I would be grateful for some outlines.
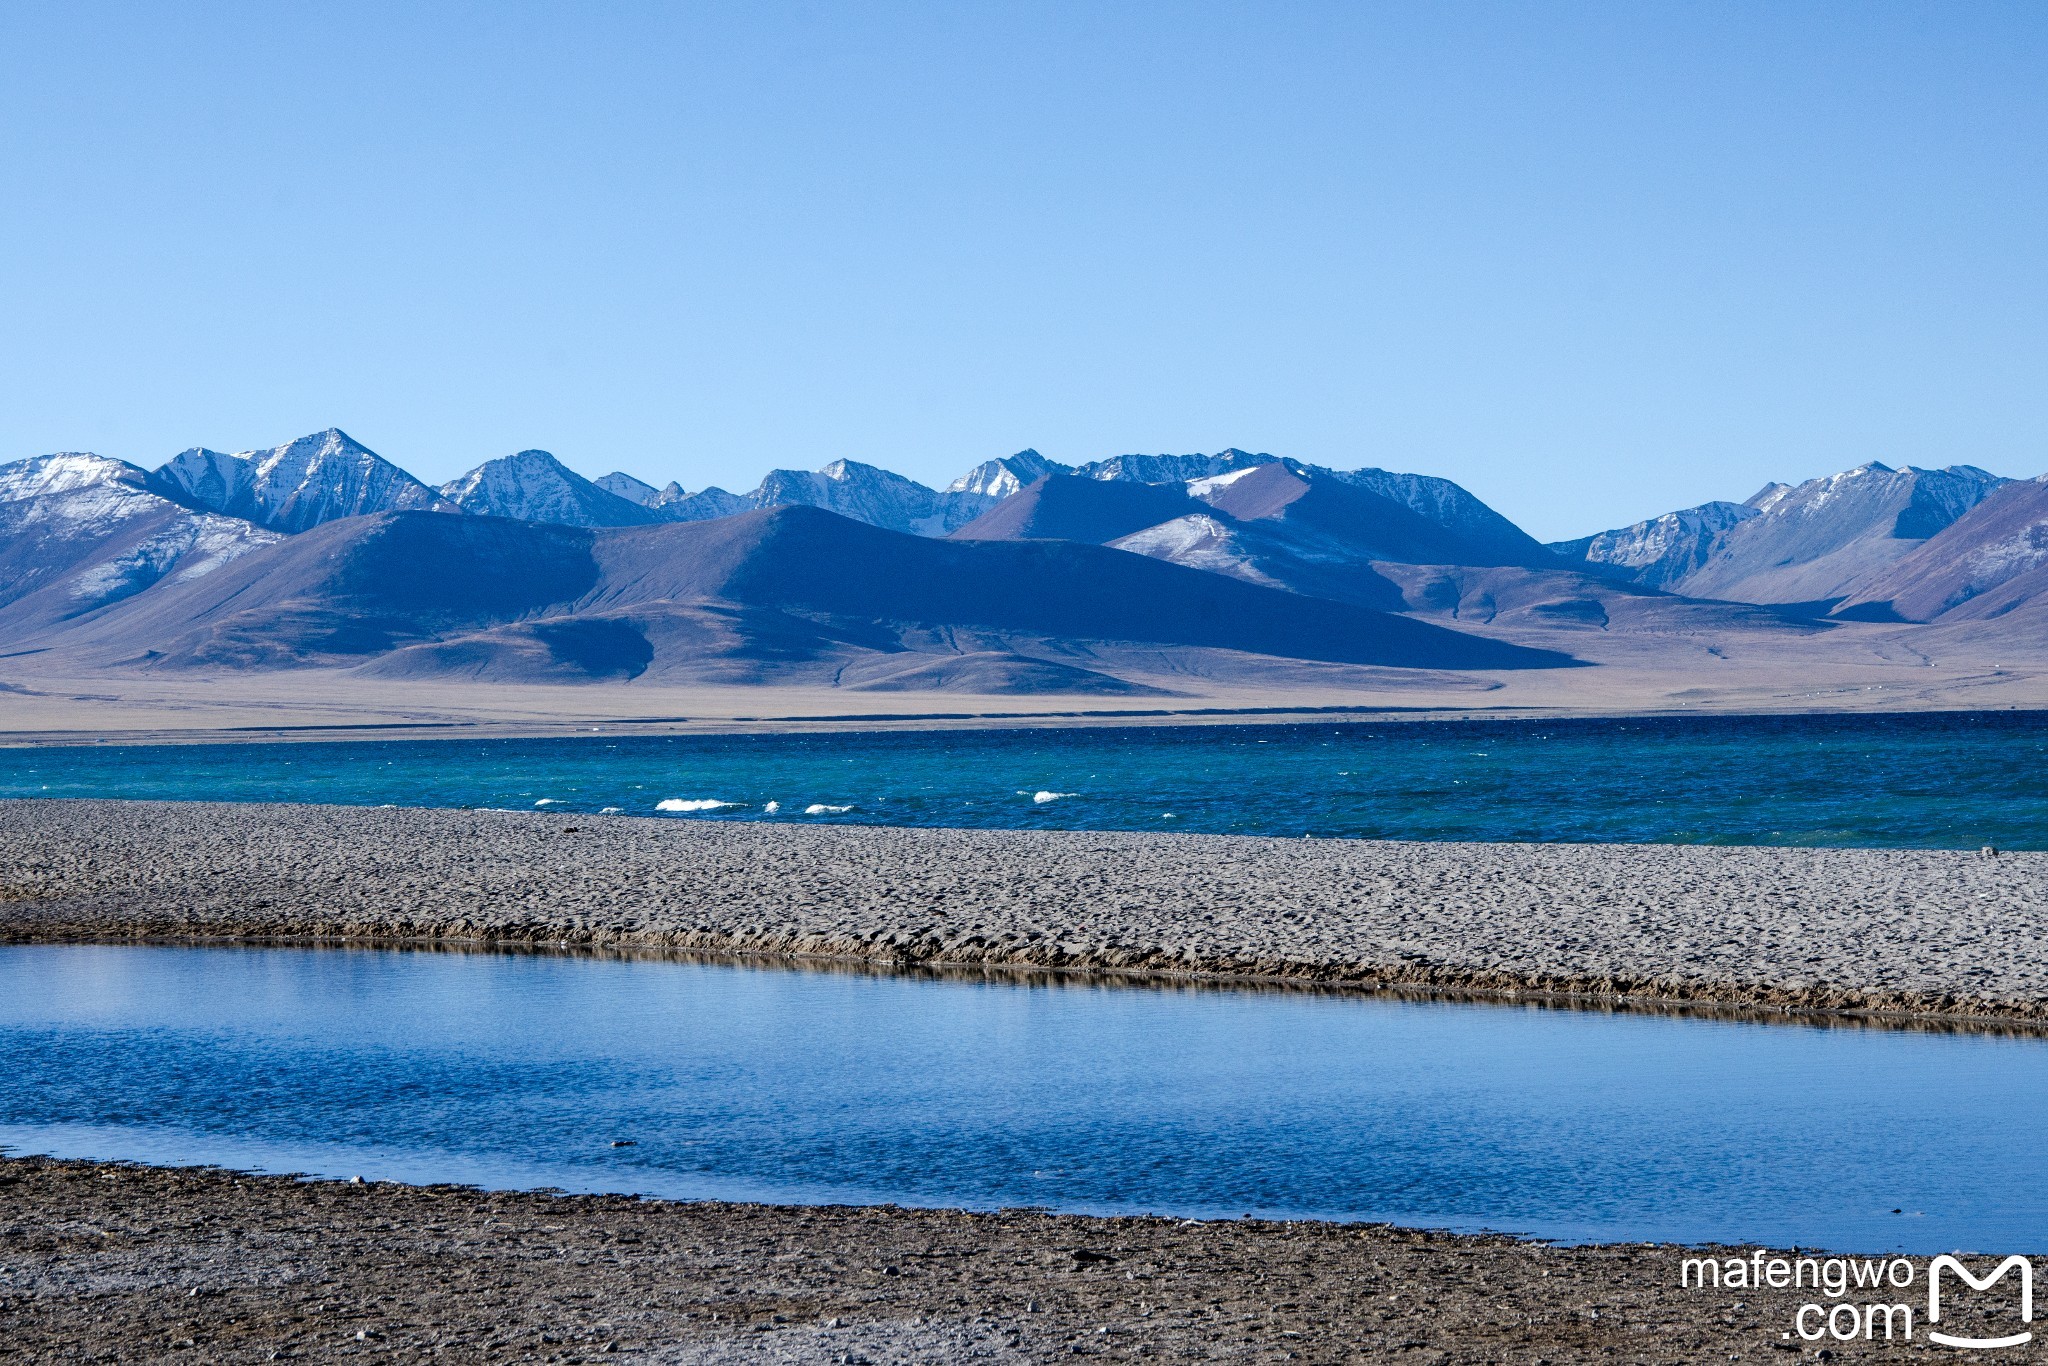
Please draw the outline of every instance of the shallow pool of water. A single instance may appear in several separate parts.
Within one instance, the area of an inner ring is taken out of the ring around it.
[[[1730,1240],[1869,1251],[2036,1251],[2048,1226],[2048,1041],[1279,992],[990,982],[583,957],[348,950],[23,946],[0,949],[0,1141],[14,1150],[409,1180],[799,1202],[859,1201],[1376,1220],[1578,1239]]]

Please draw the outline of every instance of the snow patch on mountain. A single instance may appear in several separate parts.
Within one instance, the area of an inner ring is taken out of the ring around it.
[[[246,553],[283,539],[281,535],[256,528],[250,523],[213,514],[187,514],[125,550],[84,569],[71,580],[71,594],[76,600],[97,607],[133,594],[160,581],[186,581],[208,574]]]
[[[1247,466],[1224,474],[1194,479],[1187,481],[1187,488],[1190,495],[1197,498],[1204,498],[1249,474],[1259,466]]]
[[[1222,574],[1270,587],[1285,587],[1256,566],[1252,556],[1241,546],[1237,528],[1221,519],[1203,514],[1191,514],[1170,520],[1108,543],[1111,547],[1200,570]]]

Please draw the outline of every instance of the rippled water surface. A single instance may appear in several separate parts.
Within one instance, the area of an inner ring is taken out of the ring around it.
[[[1867,1251],[2039,1251],[2048,1222],[2048,1042],[1285,993],[999,983],[564,957],[374,951],[33,946],[0,949],[0,1141],[19,1150],[412,1180],[742,1198],[1328,1217],[1518,1231],[1561,1238],[1761,1241]]]
[[[1158,830],[1391,838],[2048,848],[2048,712],[1915,716],[1506,721],[676,737],[609,735],[547,740],[442,740],[0,750],[0,796],[75,796],[504,807],[590,813],[606,810],[700,820],[778,820],[993,827]]]

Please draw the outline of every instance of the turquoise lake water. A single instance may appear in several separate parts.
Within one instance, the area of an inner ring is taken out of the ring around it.
[[[2040,1252],[2048,1223],[2048,1041],[1269,992],[1005,983],[555,956],[340,950],[37,946],[0,948],[0,1143],[19,1151],[390,1179],[800,1202],[859,1202],[1380,1220],[1581,1240],[1713,1240],[1849,1250]]]
[[[1296,836],[1479,840],[1755,843],[1759,844],[2048,849],[2048,713],[2009,712],[1909,716],[1437,722],[683,737],[613,735],[541,740],[425,740],[0,750],[0,796],[109,797],[500,807],[718,820],[779,820],[985,827],[1169,830]]]

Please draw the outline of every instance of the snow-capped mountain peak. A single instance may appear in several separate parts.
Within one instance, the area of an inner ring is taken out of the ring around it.
[[[1011,456],[983,462],[953,480],[942,492],[950,494],[967,494],[996,499],[1008,498],[1037,480],[1050,474],[1070,472],[1070,467],[1048,459],[1035,450],[1028,448]]]
[[[41,525],[60,530],[65,536],[103,536],[120,524],[160,511],[161,499],[148,491],[148,472],[125,462],[85,452],[64,452],[35,457],[0,466],[0,504],[6,507],[9,521],[16,526]]]
[[[968,522],[997,500],[981,495],[941,492],[876,466],[841,458],[816,471],[773,470],[743,502],[745,507],[760,508],[793,505],[820,507],[869,524],[920,535],[943,535]]]
[[[1076,472],[1095,479],[1129,481],[1153,484],[1181,483],[1272,463],[1279,458],[1265,453],[1249,453],[1232,447],[1212,454],[1126,454],[1079,466]]]
[[[334,427],[273,448],[227,454],[198,447],[181,453],[156,471],[153,485],[175,500],[286,532],[297,532],[336,518],[392,510],[454,510],[436,492]]]
[[[1927,539],[1937,535],[2009,481],[1969,464],[1931,469],[1871,462],[1794,485],[1771,482],[1740,505],[1710,504],[1554,547],[1562,554],[1599,563],[1637,583],[1690,595],[1762,603],[1815,604],[1851,597]]]
[[[147,472],[129,463],[87,452],[60,452],[16,461],[0,467],[0,502],[62,494],[107,485],[123,485],[138,489],[147,487]]]
[[[652,506],[661,497],[661,491],[643,481],[619,471],[614,471],[592,481],[595,486],[607,492],[642,506]],[[670,485],[680,490],[680,485]]]
[[[1717,546],[1722,533],[1738,523],[1762,514],[1752,505],[1715,501],[1550,547],[1564,558],[1599,566],[1646,587],[1665,589],[1706,562]]]
[[[657,512],[604,489],[567,468],[549,452],[532,448],[487,462],[443,486],[440,494],[464,512],[573,526],[617,526],[640,525],[662,520]]]

